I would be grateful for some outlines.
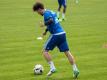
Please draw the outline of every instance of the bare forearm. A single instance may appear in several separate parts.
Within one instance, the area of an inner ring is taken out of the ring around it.
[[[44,31],[43,36],[47,34],[48,30],[49,29],[45,29],[45,33]]]

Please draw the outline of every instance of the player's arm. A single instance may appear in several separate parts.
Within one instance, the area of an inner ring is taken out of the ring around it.
[[[45,33],[44,31],[43,36],[47,34],[48,30],[49,29],[45,29]]]
[[[54,19],[50,18],[48,20],[43,23],[44,22],[40,22],[40,27],[43,27],[51,24],[52,22],[53,24],[53,20]]]
[[[44,15],[44,22],[45,26],[47,26],[55,22],[54,21],[52,14],[50,12],[46,12]]]
[[[45,29],[45,32],[42,33],[41,37],[43,37],[47,34],[48,30],[49,29]]]
[[[43,38],[47,33],[48,31],[48,29],[45,29],[45,31],[42,35]]]
[[[46,20],[44,24],[47,26],[48,25],[52,24],[54,22],[52,17],[48,18],[47,22]]]

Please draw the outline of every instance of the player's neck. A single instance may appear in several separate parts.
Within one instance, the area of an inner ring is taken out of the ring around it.
[[[43,16],[44,14],[46,10],[47,9],[43,9],[42,13],[43,11]]]

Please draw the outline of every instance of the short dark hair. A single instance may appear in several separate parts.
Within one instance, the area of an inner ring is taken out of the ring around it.
[[[38,2],[36,2],[33,6],[33,11],[37,11],[39,9],[44,9],[44,5],[42,3]]]

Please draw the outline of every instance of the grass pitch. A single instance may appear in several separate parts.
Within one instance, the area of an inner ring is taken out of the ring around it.
[[[46,74],[49,70],[49,66],[48,65],[44,59],[41,52],[42,50],[43,45],[46,40],[47,37],[40,41],[35,39],[42,33],[43,29],[39,28],[38,24],[41,19],[42,21],[42,17],[32,12],[32,5],[34,4],[35,0],[0,0],[0,80],[46,80]],[[67,37],[72,54],[75,56],[78,66],[80,70],[80,75],[78,80],[107,80],[107,47],[106,49],[107,41],[107,1],[105,0],[87,0],[89,1],[84,0],[80,0],[79,4],[75,4],[75,0],[68,0],[68,3],[66,17],[66,21],[62,22],[61,23],[63,27],[67,33]],[[49,80],[73,80],[72,75],[72,68],[68,61],[63,53],[59,53],[57,49],[56,49],[52,52],[51,53],[54,61],[57,68],[57,73],[56,73],[49,78]],[[33,73],[33,69],[35,64],[41,64],[43,65],[45,70],[43,74],[44,75],[35,76]],[[51,10],[57,11],[57,0],[43,0],[44,3],[48,9],[53,9]]]

